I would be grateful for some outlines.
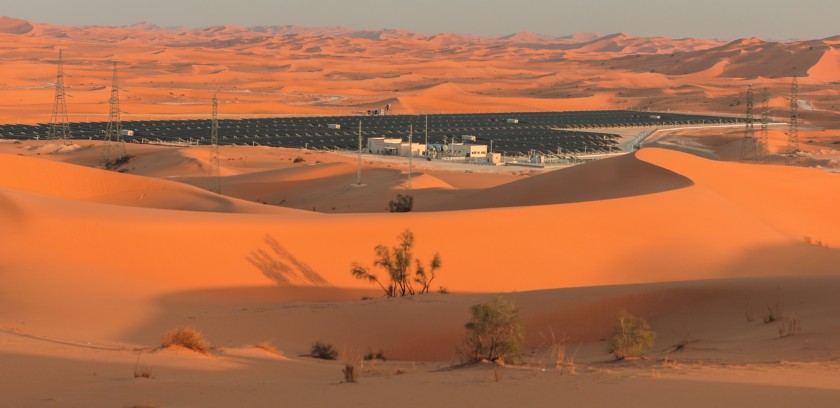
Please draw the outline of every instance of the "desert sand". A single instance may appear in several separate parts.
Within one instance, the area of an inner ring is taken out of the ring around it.
[[[840,177],[837,167],[837,38],[777,44],[755,39],[732,42],[584,35],[561,39],[522,33],[502,38],[292,27],[168,29],[146,24],[127,27],[60,27],[3,18],[0,27],[0,53],[0,87],[9,102],[0,106],[1,121],[44,122],[49,114],[56,49],[65,51],[73,120],[104,120],[109,60],[121,61],[126,118],[206,117],[209,96],[219,91],[226,116],[355,113],[391,102],[398,112],[647,108],[743,114],[738,103],[747,82],[771,87],[773,115],[783,120],[789,75],[786,58],[794,58],[809,110],[803,110],[803,146],[808,158],[804,167],[737,163],[742,129],[662,130],[638,152],[553,171],[414,163],[410,187],[405,161],[363,157],[363,187],[356,187],[356,158],[347,154],[263,147],[220,147],[221,195],[209,191],[209,148],[128,144],[129,161],[114,171],[99,168],[103,146],[97,141],[74,140],[68,145],[0,140],[0,406],[384,406],[529,406],[567,404],[586,406],[836,406],[840,398],[840,297],[840,223],[836,215]],[[352,262],[372,265],[376,244],[391,244],[408,227],[418,238],[415,255],[426,262],[438,251],[444,263],[435,282],[450,292],[386,300],[377,288],[350,275]],[[470,305],[501,294],[521,308],[526,339],[524,356],[504,366],[487,363],[459,366]],[[616,362],[605,341],[622,309],[646,318],[657,335],[655,347],[644,359]],[[165,331],[188,324],[204,333],[212,346],[208,354],[160,346]],[[416,197],[415,212],[387,213],[386,202],[407,191]],[[332,343],[340,354],[336,362],[306,356],[315,340]],[[771,153],[784,151],[783,123],[770,131]],[[358,384],[343,383],[344,363],[356,365]],[[389,361],[362,361],[363,355],[379,350]],[[566,361],[558,366],[552,350],[565,345]],[[779,312],[779,319],[765,323],[761,317],[771,307]]]
[[[366,159],[363,176],[371,175],[369,188],[349,188],[356,176],[350,158],[329,153],[241,146],[223,149],[223,163],[222,192],[234,191],[246,199],[222,196],[161,176],[168,173],[199,186],[206,181],[206,149],[128,145],[131,158],[124,174],[95,168],[101,146],[78,140],[70,148],[54,149],[42,142],[0,143],[4,288],[0,318],[5,399],[9,405],[228,405],[243,398],[256,404],[331,405],[350,397],[364,405],[410,393],[409,407],[438,403],[508,405],[518,401],[532,405],[557,398],[595,405],[613,405],[612,394],[626,395],[631,405],[667,401],[677,395],[695,395],[686,406],[747,402],[772,407],[798,399],[815,406],[830,406],[840,393],[837,386],[838,330],[836,323],[840,231],[832,213],[840,179],[825,170],[719,162],[669,150],[652,149],[561,170],[531,174],[477,174],[475,185],[468,184],[473,173],[429,168],[419,173],[427,180],[414,187],[419,211],[405,214],[384,213],[384,203],[405,188],[406,168]],[[488,366],[454,369],[470,304],[503,292],[522,308],[527,336],[525,364],[499,369]],[[353,261],[370,264],[375,244],[389,243],[406,227],[418,236],[417,256],[426,259],[439,250],[445,262],[439,280],[452,292],[397,300],[381,299],[374,287],[352,278],[348,269]],[[604,342],[620,309],[647,317],[660,337],[647,360],[621,364],[612,361]],[[184,323],[198,327],[215,347],[208,356],[158,347],[162,333]],[[303,357],[313,340],[331,341],[360,371],[359,384],[340,384],[342,365]],[[805,328],[799,335],[779,338],[782,323],[767,324],[744,317],[777,302]],[[575,356],[574,375],[549,363],[550,332],[563,337]],[[307,209],[313,201],[292,199],[308,191],[368,212],[336,213]],[[392,362],[360,362],[361,355],[381,349]],[[258,197],[287,197],[289,206],[260,204]],[[152,371],[152,379],[132,377],[138,361]],[[256,346],[268,342],[279,354]],[[291,163],[302,154],[308,162]]]

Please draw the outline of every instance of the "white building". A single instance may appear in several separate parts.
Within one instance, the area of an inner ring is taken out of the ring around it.
[[[488,150],[486,145],[473,144],[457,143],[452,143],[448,145],[448,155],[452,157],[468,157],[472,158],[481,157],[485,157]]]
[[[371,137],[373,138],[368,138],[368,151],[373,154],[390,155],[408,157],[410,150],[414,158],[424,155],[426,151],[426,144],[414,143],[403,142],[401,138]]]

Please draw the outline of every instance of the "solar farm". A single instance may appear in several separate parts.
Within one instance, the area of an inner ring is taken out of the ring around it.
[[[523,112],[476,114],[386,115],[380,116],[317,116],[219,120],[219,145],[241,144],[326,150],[356,150],[358,146],[359,126],[361,121],[363,140],[372,137],[401,138],[406,141],[411,127],[415,142],[441,144],[453,139],[459,141],[465,136],[474,136],[474,143],[492,145],[493,151],[512,156],[533,153],[555,154],[559,152],[574,153],[606,153],[619,150],[620,135],[608,132],[610,128],[638,127],[655,128],[688,125],[743,123],[744,119],[740,118],[675,113],[612,110],[606,111],[538,112]],[[211,119],[201,120],[172,120],[122,121],[122,128],[133,133],[124,137],[125,141],[135,143],[210,144]],[[48,132],[48,124],[33,125],[0,125],[0,138],[22,140],[45,139]],[[70,122],[72,139],[103,140],[108,122]]]

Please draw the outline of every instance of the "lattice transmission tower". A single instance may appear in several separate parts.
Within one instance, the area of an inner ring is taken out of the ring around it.
[[[770,155],[769,140],[769,116],[770,112],[769,105],[769,92],[767,87],[764,87],[762,94],[762,98],[761,113],[760,126],[759,141],[757,145],[759,150],[757,161],[761,163],[768,163]]]
[[[63,63],[63,57],[62,50],[59,50],[59,57],[58,62],[57,77],[55,85],[55,92],[54,105],[52,111],[47,137],[48,141],[55,140],[59,140],[66,144],[70,138],[70,130],[66,105]]]
[[[361,173],[362,161],[362,148],[363,144],[362,135],[362,122],[363,121],[359,120],[358,135],[358,140],[357,163],[357,178],[355,186],[362,186],[361,177],[362,171]]]
[[[107,168],[115,164],[118,164],[127,157],[126,149],[122,133],[118,77],[116,60],[113,64],[113,69],[112,88],[109,103],[109,120],[105,132],[105,142],[102,159],[103,166]]]
[[[744,135],[742,139],[742,144],[740,160],[743,162],[749,162],[757,159],[757,141],[755,137],[754,116],[754,97],[752,87],[753,86],[749,84],[746,95],[746,110],[746,122],[744,131]]]
[[[412,189],[412,168],[413,146],[412,147],[413,139],[413,125],[409,123],[409,132],[408,143],[409,147],[408,156],[408,189],[410,193]]]
[[[785,164],[796,166],[800,164],[799,149],[799,117],[798,113],[799,107],[799,89],[797,76],[795,74],[792,79],[790,102],[790,121],[787,146],[785,154]]]
[[[210,190],[217,193],[221,193],[220,178],[219,148],[218,131],[218,99],[216,95],[214,95],[212,103],[211,136],[210,134],[211,154],[209,165],[211,182]]]

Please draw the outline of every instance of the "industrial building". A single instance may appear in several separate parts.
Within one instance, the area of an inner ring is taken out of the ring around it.
[[[426,145],[421,143],[411,143],[405,142],[400,138],[371,137],[367,139],[368,152],[374,154],[399,156],[408,157],[410,152],[413,157],[423,156],[426,152]]]

